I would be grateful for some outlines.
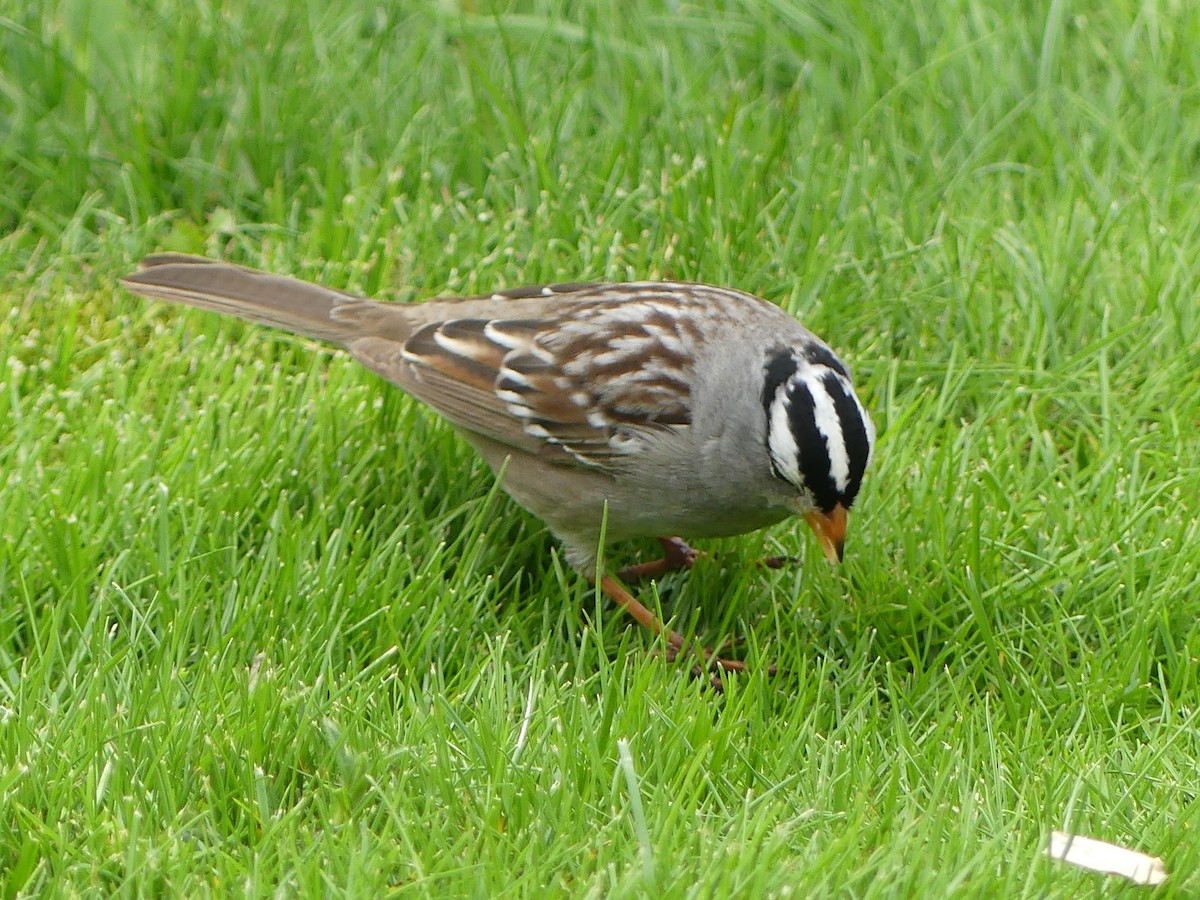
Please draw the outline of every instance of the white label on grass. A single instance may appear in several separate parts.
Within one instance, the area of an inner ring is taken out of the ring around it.
[[[1055,831],[1051,833],[1046,853],[1050,857],[1087,870],[1124,877],[1137,884],[1153,886],[1160,884],[1168,877],[1161,859],[1133,850],[1091,838]]]

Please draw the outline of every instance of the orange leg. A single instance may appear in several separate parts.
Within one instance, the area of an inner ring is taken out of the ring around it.
[[[698,677],[708,672],[714,667],[722,671],[746,671],[746,664],[742,661],[720,658],[705,647],[688,647],[682,635],[666,628],[657,616],[630,594],[615,578],[606,574],[600,579],[600,586],[603,593],[627,612],[644,627],[657,635],[665,635],[668,645],[668,659],[672,660],[684,652],[696,652],[703,660],[693,668],[693,674]],[[713,675],[711,681],[713,687],[720,691],[723,687],[718,675]]]
[[[683,569],[691,569],[695,562],[702,554],[688,545],[681,537],[659,537],[658,540],[664,548],[664,555],[661,559],[628,566],[618,571],[618,578],[627,583],[633,583],[643,579],[653,579],[672,571]]]

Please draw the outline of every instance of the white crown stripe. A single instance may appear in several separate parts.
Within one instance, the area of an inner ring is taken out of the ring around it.
[[[849,481],[850,471],[850,462],[840,421],[835,408],[834,401],[820,376],[807,371],[798,378],[803,381],[812,397],[814,422],[825,443],[830,463],[830,474],[839,493],[845,492]]]

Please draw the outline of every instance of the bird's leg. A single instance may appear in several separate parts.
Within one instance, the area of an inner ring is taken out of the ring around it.
[[[664,548],[664,555],[661,559],[630,565],[619,570],[616,577],[628,584],[637,582],[644,579],[653,579],[677,570],[690,570],[698,559],[709,555],[691,547],[681,537],[667,536],[656,538]],[[799,557],[777,555],[760,558],[754,561],[754,565],[761,568],[780,569],[800,562]]]
[[[665,636],[668,644],[667,658],[672,660],[686,652],[695,652],[702,657],[702,662],[694,667],[693,674],[699,677],[715,667],[723,671],[746,671],[746,665],[743,661],[725,659],[717,656],[704,647],[688,646],[683,636],[665,626],[655,614],[633,597],[623,585],[610,575],[604,574],[599,581],[603,593],[631,615],[643,626],[655,634]],[[713,687],[720,690],[722,686],[719,676],[713,675],[712,680]]]
[[[691,547],[680,537],[667,536],[657,538],[664,550],[664,555],[661,559],[628,566],[618,571],[618,578],[627,583],[633,583],[643,579],[656,578],[671,571],[691,569],[697,559],[704,554]]]

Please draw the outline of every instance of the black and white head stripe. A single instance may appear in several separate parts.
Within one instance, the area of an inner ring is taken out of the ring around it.
[[[839,504],[849,509],[858,493],[871,453],[875,428],[853,392],[846,367],[823,345],[815,344],[802,348],[776,350],[765,362],[762,401],[766,418],[767,451],[774,474],[811,496],[817,508],[827,513]]]

